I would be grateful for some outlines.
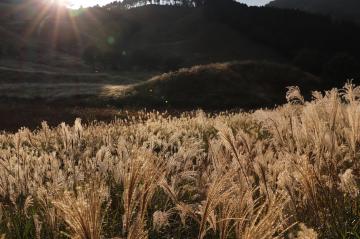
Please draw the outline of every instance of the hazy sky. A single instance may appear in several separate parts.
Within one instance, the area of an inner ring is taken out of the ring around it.
[[[245,3],[249,5],[264,5],[269,2],[271,1],[269,0],[239,0],[239,2],[241,2]]]
[[[72,6],[72,7],[77,8],[81,6],[86,7],[97,5],[97,4],[102,5],[115,1],[113,0],[68,0]],[[247,3],[245,4],[252,5],[263,5],[269,2],[271,0],[237,0],[240,2]]]

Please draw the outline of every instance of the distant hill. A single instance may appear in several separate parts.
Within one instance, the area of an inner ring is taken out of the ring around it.
[[[171,70],[181,67],[214,62],[234,60],[255,60],[284,61],[284,57],[275,49],[250,39],[244,34],[235,30],[226,24],[210,21],[204,13],[205,9],[150,5],[127,10],[119,9],[108,10],[96,7],[79,11],[60,12],[60,22],[57,22],[56,9],[49,8],[49,12],[31,18],[32,11],[26,9],[20,4],[3,4],[0,8],[0,12],[8,13],[0,27],[0,43],[0,60],[2,51],[5,56],[20,58],[31,61],[35,60],[50,59],[46,55],[67,54],[83,58],[89,64],[101,69],[122,70],[128,70],[140,68],[154,70]],[[40,5],[39,12],[45,7]],[[50,60],[45,64],[51,64]]]
[[[115,68],[128,68],[128,64],[137,67],[171,70],[181,67],[214,62],[234,60],[255,60],[284,61],[284,57],[275,49],[260,42],[253,41],[247,35],[234,29],[230,26],[214,21],[210,21],[203,8],[186,8],[182,7],[149,5],[124,11],[113,10],[117,13],[98,20],[105,28],[96,30],[87,20],[86,14],[79,18],[79,26],[86,30],[88,39],[87,44],[94,45],[102,52],[111,52],[107,56],[113,59],[107,63]],[[101,9],[91,9],[87,14],[95,16],[103,16]],[[111,38],[115,42],[99,41],[100,35],[105,39]],[[117,57],[113,57],[114,53]]]
[[[296,9],[302,10],[315,13],[319,13],[332,16],[337,18],[349,20],[353,20],[360,23],[360,0],[275,0],[266,5],[268,6],[281,8]]]
[[[214,1],[207,6],[196,7],[153,4],[127,9],[116,4],[77,10],[71,10],[50,5],[51,1],[33,0],[11,3],[7,0],[0,5],[0,59],[28,62],[54,67],[59,67],[59,59],[71,59],[68,65],[61,60],[61,64],[65,69],[73,66],[72,62],[85,63],[90,71],[140,71],[165,72],[195,65],[222,62],[252,60],[292,64],[305,71],[327,79],[327,86],[342,86],[347,79],[358,79],[360,75],[360,27],[353,23],[334,21],[329,17],[297,10],[266,7],[252,7],[233,1]],[[38,2],[27,9],[30,1]]]
[[[318,88],[320,84],[320,79],[291,66],[266,62],[246,61],[244,62],[236,62],[195,66],[194,67],[181,69],[177,71],[157,76],[143,83],[136,85],[130,89],[127,97],[119,102],[126,104],[150,107],[193,108],[199,107],[216,109],[237,107],[242,108],[267,107],[272,107],[285,101],[284,95],[286,91],[286,86],[297,85],[301,87],[305,95],[309,95],[311,89]]]
[[[106,11],[102,8],[92,8],[77,18],[79,29],[86,34],[83,38],[86,42],[83,56],[88,63],[111,69],[149,69],[161,71],[167,71],[199,64],[206,64],[214,62],[253,60],[264,60],[283,63],[294,64],[305,71],[327,78],[329,85],[341,87],[346,80],[350,78],[358,79],[360,75],[359,65],[360,59],[360,27],[354,24],[334,21],[329,17],[293,10],[264,7],[251,7],[234,2],[223,3],[219,1],[213,5],[196,8],[169,6],[148,5],[127,10],[112,8]],[[352,69],[348,70],[343,65],[347,65]],[[88,20],[96,19],[97,23]],[[93,27],[96,23],[100,27]]]

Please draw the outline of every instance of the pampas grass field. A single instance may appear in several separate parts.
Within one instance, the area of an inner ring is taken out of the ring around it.
[[[342,89],[334,89],[324,93],[314,92],[312,102],[305,102],[297,87],[290,87],[286,96],[288,103],[273,110],[261,110],[245,113],[221,113],[212,115],[199,111],[178,116],[168,116],[155,112],[141,112],[137,117],[105,123],[84,124],[78,118],[71,127],[64,123],[52,129],[45,122],[35,131],[22,127],[16,134],[0,133],[0,233],[3,238],[68,238],[85,239],[118,238],[138,239],[145,238],[234,238],[245,239],[290,238],[306,239],[321,238],[360,238],[360,88],[349,83]]]

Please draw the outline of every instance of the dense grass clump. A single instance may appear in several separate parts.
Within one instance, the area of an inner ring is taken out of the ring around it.
[[[315,91],[313,101],[306,103],[296,87],[290,88],[287,95],[288,103],[274,110],[261,110],[251,113],[223,113],[210,116],[200,111],[176,117],[167,116],[157,113],[143,113],[138,117],[127,120],[119,120],[109,124],[99,123],[83,125],[78,118],[73,126],[62,124],[52,129],[44,122],[38,130],[33,131],[23,128],[14,134],[4,133],[0,135],[0,233],[6,238],[75,238],[88,239],[111,238],[239,238],[243,239],[266,238],[359,238],[360,196],[359,189],[360,89],[348,83],[342,91],[335,89],[324,94]]]

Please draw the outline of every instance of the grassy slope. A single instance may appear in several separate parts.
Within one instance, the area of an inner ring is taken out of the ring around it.
[[[156,76],[146,81],[152,75],[147,72],[131,72],[118,74],[100,73],[89,73],[57,72],[58,68],[49,67],[41,71],[37,65],[27,66],[23,70],[0,67],[0,96],[0,115],[8,115],[0,119],[0,130],[16,130],[19,126],[37,127],[45,118],[52,124],[57,124],[63,121],[70,122],[77,117],[88,119],[110,120],[116,115],[117,110],[108,110],[118,106],[123,109],[144,107],[151,108],[164,108],[171,111],[185,109],[207,108],[211,110],[237,107],[248,108],[270,106],[284,101],[283,94],[287,86],[296,85],[312,86],[314,90],[319,83],[317,78],[292,67],[272,63],[247,61],[249,62],[215,64],[198,66]],[[303,88],[304,92],[308,93],[309,89]]]
[[[272,106],[280,103],[284,101],[283,94],[286,90],[286,86],[298,85],[316,88],[320,82],[316,77],[289,66],[272,63],[262,62],[247,61],[219,64],[214,64],[192,67],[154,77],[148,81],[139,84],[135,86],[128,92],[129,96],[125,100],[126,103],[147,106],[196,107],[214,108],[235,107],[249,108],[262,106]],[[309,88],[303,88],[305,92],[309,92]]]
[[[14,100],[40,100],[48,102],[65,102],[71,105],[79,104],[91,105],[112,104],[124,106],[191,108],[201,107],[206,108],[230,108],[235,107],[248,108],[270,106],[284,102],[282,96],[287,86],[296,85],[301,85],[306,93],[310,87],[318,88],[320,82],[318,78],[290,66],[259,61],[244,61],[238,62],[201,65],[163,74],[150,78],[155,73],[149,72],[96,73],[61,71],[62,68],[47,67],[46,70],[40,70],[38,65],[25,66],[21,69],[6,67],[0,67],[1,80],[0,78],[0,94],[2,98],[10,98]]]
[[[11,98],[15,100],[33,100],[38,99],[49,102],[59,100],[66,100],[72,104],[81,103],[81,98],[98,98],[100,104],[101,97],[106,97],[111,96],[112,91],[120,92],[131,85],[147,79],[153,74],[150,72],[132,72],[112,73],[100,73],[78,72],[65,71],[65,68],[57,68],[45,67],[41,71],[37,65],[30,67],[25,64],[22,70],[10,67],[4,67],[0,66],[0,95],[2,99],[7,98]]]

